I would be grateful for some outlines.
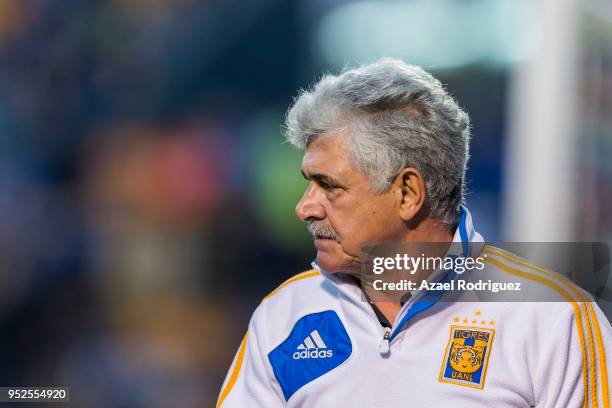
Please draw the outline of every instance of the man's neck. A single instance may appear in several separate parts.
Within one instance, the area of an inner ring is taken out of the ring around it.
[[[449,230],[448,226],[437,220],[430,218],[426,218],[419,223],[415,228],[408,228],[405,235],[399,242],[403,242],[407,243],[411,242],[430,243],[437,243],[452,242],[454,233]]]
[[[428,218],[421,221],[416,228],[408,230],[404,238],[399,241],[406,243],[451,243],[453,239],[453,235],[445,225],[434,219]],[[389,301],[373,300],[371,301],[392,325],[403,306],[399,301]],[[425,279],[429,276],[423,276],[422,279]]]

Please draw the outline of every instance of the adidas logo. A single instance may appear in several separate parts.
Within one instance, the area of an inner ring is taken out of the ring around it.
[[[293,359],[308,359],[325,358],[329,358],[333,356],[333,351],[328,349],[326,345],[319,334],[317,330],[313,330],[304,340],[302,344],[298,345],[297,350],[293,354]]]

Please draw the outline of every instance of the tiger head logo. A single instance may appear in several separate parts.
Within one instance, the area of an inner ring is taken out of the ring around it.
[[[477,371],[482,364],[484,348],[480,346],[471,346],[458,343],[454,343],[451,350],[450,357],[450,363],[453,369],[459,372],[466,373],[473,373]]]

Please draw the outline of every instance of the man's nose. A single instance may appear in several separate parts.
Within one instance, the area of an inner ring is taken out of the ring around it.
[[[325,210],[321,203],[322,196],[321,192],[314,183],[311,183],[306,190],[297,205],[295,210],[298,217],[303,221],[311,219],[319,220],[324,219],[326,215]]]

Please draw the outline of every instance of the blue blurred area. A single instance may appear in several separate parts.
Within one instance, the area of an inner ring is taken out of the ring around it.
[[[261,1],[129,0],[97,1],[58,0],[42,2],[0,2],[0,259],[0,385],[66,385],[72,388],[73,407],[190,407],[212,405],[252,310],[263,296],[288,277],[307,268],[314,253],[304,226],[293,216],[293,209],[305,185],[299,173],[300,153],[283,143],[280,129],[285,111],[294,96],[324,71],[336,68],[317,52],[318,16],[305,1]],[[490,241],[499,239],[500,169],[508,76],[506,68],[477,62],[435,72],[471,115],[473,130],[472,156],[469,167],[468,205],[473,209],[476,225]],[[334,2],[319,2],[321,8],[334,8]]]

